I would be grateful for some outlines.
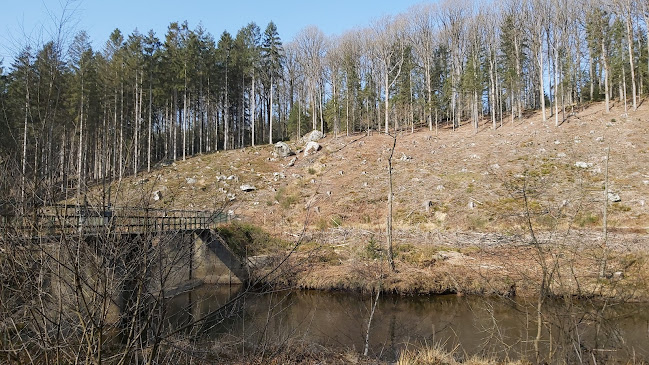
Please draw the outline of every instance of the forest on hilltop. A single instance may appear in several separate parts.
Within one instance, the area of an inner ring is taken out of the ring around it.
[[[156,163],[183,159],[193,155],[285,140],[316,129],[337,135],[372,129],[388,132],[414,128],[456,128],[465,123],[477,130],[484,122],[495,129],[510,120],[523,117],[526,110],[541,110],[543,119],[558,126],[576,104],[604,99],[607,111],[610,99],[628,100],[628,108],[636,108],[646,89],[643,81],[649,78],[649,5],[646,1],[622,0],[511,0],[490,4],[452,0],[435,3],[423,3],[402,14],[377,19],[369,27],[350,30],[341,35],[327,36],[315,26],[307,27],[286,43],[281,39],[278,26],[271,22],[263,29],[253,22],[243,27],[234,35],[224,31],[218,39],[200,26],[192,30],[187,23],[171,22],[165,35],[114,30],[101,49],[93,49],[88,35],[81,30],[69,44],[56,40],[27,46],[0,71],[0,192],[13,205],[42,205],[67,195],[82,194],[88,185],[152,169]]]

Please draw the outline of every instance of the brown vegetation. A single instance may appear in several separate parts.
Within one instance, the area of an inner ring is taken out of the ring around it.
[[[324,150],[307,157],[298,156],[297,164],[288,167],[288,160],[272,158],[270,146],[209,154],[157,169],[148,175],[124,180],[118,196],[122,204],[143,191],[163,191],[163,200],[149,202],[155,207],[208,209],[230,200],[232,213],[243,221],[258,226],[275,237],[292,242],[306,226],[307,244],[302,246],[295,257],[294,275],[281,282],[303,288],[352,290],[367,290],[375,285],[368,277],[384,277],[383,290],[406,294],[451,292],[508,294],[515,290],[519,294],[535,287],[538,277],[538,258],[530,253],[530,226],[547,252],[546,260],[564,259],[571,270],[572,284],[563,283],[554,289],[577,295],[623,296],[638,299],[647,299],[646,289],[640,284],[649,275],[644,258],[649,213],[644,200],[649,194],[649,143],[643,136],[647,111],[630,112],[627,117],[603,113],[601,104],[593,104],[570,117],[559,127],[542,122],[539,114],[492,131],[485,126],[476,135],[469,127],[442,131],[436,136],[427,131],[403,132],[398,136],[394,167],[394,212],[396,273],[391,274],[383,267],[388,180],[387,165],[391,137],[378,134],[324,139]],[[604,283],[595,275],[601,241],[606,146],[610,146],[609,189],[621,196],[621,202],[609,202],[608,217],[610,258],[608,276],[618,273],[620,281]],[[241,192],[238,187],[243,183],[256,186],[256,192]],[[300,259],[310,263],[304,271],[299,264]],[[528,193],[525,202],[519,192],[524,190]],[[282,252],[289,246],[275,245]],[[585,168],[576,165],[584,161]]]

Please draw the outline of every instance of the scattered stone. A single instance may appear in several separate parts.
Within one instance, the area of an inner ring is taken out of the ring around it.
[[[314,142],[319,140],[325,137],[325,136],[322,132],[317,130],[314,130],[304,135],[302,138],[303,143],[307,143],[312,141]]]
[[[327,196],[331,196],[332,194],[332,192],[330,191],[328,191],[326,192]]]
[[[598,142],[602,142],[604,141],[604,137],[600,136],[596,138],[595,141]]]
[[[344,171],[342,170],[340,170],[339,173],[339,175],[343,176],[344,175]]]
[[[494,164],[490,166],[492,168],[490,169],[496,170],[500,169],[500,165],[498,164]]]
[[[305,157],[316,152],[321,149],[321,145],[314,141],[309,141],[306,146],[304,150],[304,155]]]
[[[227,180],[231,180],[238,181],[238,177],[235,176],[235,175],[231,175],[227,177]]]
[[[433,206],[433,202],[431,200],[427,200],[423,202],[424,210],[425,208],[426,213],[430,213],[430,210]]]
[[[446,188],[442,185],[437,185],[436,190],[441,191],[445,189]]]
[[[435,259],[442,261],[450,261],[454,263],[458,263],[468,258],[468,257],[459,252],[455,251],[438,251],[434,256]]]
[[[153,199],[154,201],[158,201],[162,199],[163,197],[161,191],[157,190],[153,192]]]
[[[301,179],[302,177],[302,175],[298,174],[292,174],[292,177],[295,179]]]
[[[297,157],[293,157],[289,162],[287,165],[287,167],[291,167],[294,166],[297,160]]]
[[[228,193],[227,195],[227,199],[230,201],[234,201],[236,199],[236,195],[233,193]]]
[[[244,191],[245,192],[255,191],[256,189],[256,187],[252,185],[246,184],[244,184],[240,186],[240,190]]]
[[[608,194],[608,200],[611,202],[620,202],[621,200],[621,198],[619,194],[615,192],[609,191]]]
[[[575,164],[576,167],[583,168],[589,168],[593,166],[593,164],[592,163],[588,163],[581,161],[577,161]]]
[[[475,208],[475,202],[474,204],[473,200],[470,200],[468,204],[468,208],[472,210]]]
[[[274,151],[274,155],[280,157],[284,158],[295,154],[285,142],[280,141],[275,144]]]
[[[470,159],[480,159],[480,157],[476,154],[472,154],[471,156],[470,154]]]
[[[402,154],[400,158],[400,161],[407,161],[412,160],[412,157],[411,156],[407,156],[406,154],[402,152]]]
[[[186,183],[190,185],[191,185],[196,183],[196,179],[194,178],[186,178]]]
[[[562,143],[558,140],[555,140],[554,144],[557,145],[561,144]]]
[[[565,158],[567,155],[565,153],[561,152],[557,154],[557,157],[560,158]]]

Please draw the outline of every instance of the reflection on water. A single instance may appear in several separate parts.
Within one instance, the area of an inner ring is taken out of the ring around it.
[[[238,294],[238,287],[204,286],[173,298],[169,303],[169,313],[174,313],[170,325],[174,327],[182,326],[192,320],[208,316],[200,325],[187,330],[187,334],[204,341],[232,342],[254,347],[263,344],[281,345],[298,341],[344,350],[351,349],[362,352],[372,297],[346,293],[327,293],[311,291],[296,291],[256,294],[247,294],[224,310],[212,313]],[[448,296],[413,297],[382,296],[371,327],[370,344],[373,355],[392,360],[407,346],[440,343],[449,350],[460,349],[457,353],[471,355],[476,354],[502,358],[533,358],[537,324],[536,303],[502,298],[464,297]],[[607,305],[605,310],[591,303],[568,303],[558,301],[544,305],[542,335],[539,347],[544,356],[573,360],[598,358],[604,360],[649,358],[649,306],[642,304]]]

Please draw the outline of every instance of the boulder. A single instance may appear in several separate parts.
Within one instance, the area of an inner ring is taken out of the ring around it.
[[[429,213],[431,209],[433,206],[433,202],[431,200],[427,200],[423,202],[424,210],[425,208],[426,213]]]
[[[608,201],[613,202],[620,202],[621,200],[621,198],[619,194],[618,193],[609,191],[608,194]]]
[[[161,191],[157,190],[153,192],[153,199],[154,201],[158,201],[162,199],[163,196],[162,195]]]
[[[256,189],[256,187],[252,185],[246,184],[244,184],[240,186],[240,190],[246,192],[255,191]]]
[[[325,136],[322,132],[317,130],[313,130],[302,137],[302,141],[305,143],[312,141],[314,142],[319,140],[325,137]]]
[[[295,154],[285,142],[280,141],[275,144],[274,149],[274,153],[276,156],[284,158]]]
[[[412,157],[407,155],[406,154],[402,152],[402,154],[400,158],[400,161],[407,161],[412,160]]]
[[[311,154],[313,154],[320,150],[321,148],[320,144],[314,141],[309,141],[304,149],[304,155],[305,157]]]

